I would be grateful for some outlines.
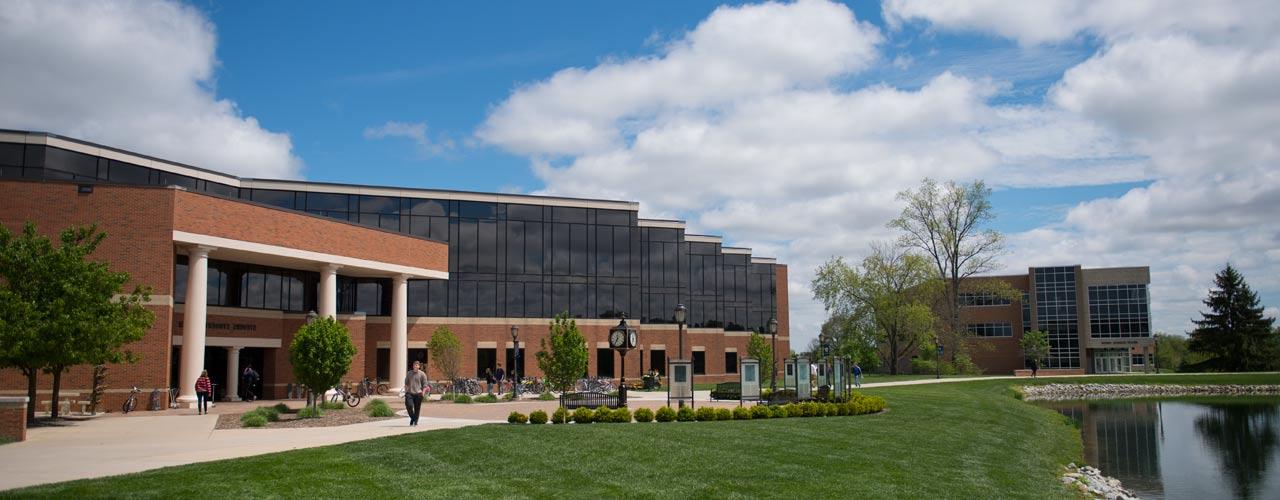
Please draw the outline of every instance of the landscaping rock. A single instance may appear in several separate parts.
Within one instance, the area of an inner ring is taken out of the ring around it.
[[[1231,396],[1252,395],[1280,395],[1280,385],[1186,385],[1164,384],[1048,384],[1022,386],[1024,400],[1071,400],[1094,399],[1114,399],[1144,397],[1208,396],[1219,395]]]
[[[1096,468],[1088,466],[1078,468],[1074,463],[1068,465],[1067,470],[1060,479],[1063,484],[1069,487],[1073,485],[1076,490],[1090,498],[1113,500],[1134,500],[1138,498],[1135,494],[1123,488],[1119,480],[1105,476]]]

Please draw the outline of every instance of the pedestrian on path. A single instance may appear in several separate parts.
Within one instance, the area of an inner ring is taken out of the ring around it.
[[[858,363],[855,362],[853,366],[853,371],[854,381],[855,387],[860,387],[861,385],[862,371]]]
[[[503,386],[505,379],[505,373],[503,369],[501,364],[498,364],[496,371],[494,375],[495,381],[498,388],[498,395],[501,395],[503,392]]]
[[[495,381],[493,372],[491,368],[485,368],[486,392],[489,394],[493,394],[493,385]]]
[[[1036,359],[1032,358],[1029,362],[1032,375],[1032,378],[1036,378],[1038,370],[1038,363]]]
[[[418,422],[421,409],[421,405],[426,389],[428,381],[426,375],[421,369],[421,363],[418,361],[414,361],[412,368],[407,374],[404,382],[405,398],[405,404],[410,420],[410,426],[416,426]]]
[[[195,389],[197,397],[197,406],[198,414],[208,414],[208,404],[212,397],[212,386],[207,370],[203,370],[195,383]]]

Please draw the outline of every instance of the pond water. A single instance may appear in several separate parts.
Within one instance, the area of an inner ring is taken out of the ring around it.
[[[1251,398],[1203,398],[1042,402],[1036,404],[1053,409],[1073,419],[1081,428],[1085,463],[1099,467],[1103,473],[1121,480],[1124,486],[1144,498],[1194,499],[1242,498],[1247,499],[1280,499],[1280,398]]]

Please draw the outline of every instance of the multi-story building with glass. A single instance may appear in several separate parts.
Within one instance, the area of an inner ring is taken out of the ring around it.
[[[437,328],[449,328],[464,345],[459,377],[479,377],[499,365],[527,376],[541,376],[534,358],[555,314],[573,317],[587,338],[590,355],[588,376],[621,376],[617,355],[607,349],[606,334],[624,314],[639,331],[640,349],[628,355],[627,376],[666,369],[666,359],[686,358],[706,381],[733,379],[751,331],[766,332],[770,319],[776,319],[779,356],[789,353],[786,265],[725,244],[719,236],[686,234],[684,221],[641,219],[637,202],[242,178],[82,141],[38,132],[0,131],[0,221],[12,231],[33,220],[46,235],[72,224],[96,223],[110,235],[97,256],[154,291],[150,305],[158,321],[135,351],[143,354],[142,362],[113,370],[113,387],[184,388],[190,375],[206,368],[221,388],[235,385],[233,374],[250,365],[264,374],[264,396],[279,395],[292,380],[286,351],[293,334],[310,311],[336,317],[348,326],[359,351],[348,378],[398,379],[413,360],[427,361],[432,379],[444,378],[425,347]],[[18,375],[0,371],[0,389],[7,393],[22,389]],[[64,389],[87,388],[87,374],[76,371],[63,379]],[[683,339],[678,338],[673,312],[679,303],[688,309]]]
[[[1152,365],[1154,350],[1151,329],[1149,293],[1149,267],[1137,267],[1085,269],[1079,266],[1031,268],[1026,275],[995,276],[979,278],[1003,281],[1021,293],[1021,300],[1012,300],[989,294],[963,294],[961,316],[972,335],[969,340],[970,351],[976,363],[988,373],[1008,373],[1026,368],[1027,362],[1021,351],[1020,344],[1023,331],[1037,330],[1046,332],[1050,343],[1049,357],[1039,368],[1053,372],[1084,373],[1113,373],[1148,370]]]

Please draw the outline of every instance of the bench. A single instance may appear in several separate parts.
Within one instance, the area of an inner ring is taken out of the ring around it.
[[[579,408],[588,408],[593,409],[603,406],[615,409],[620,407],[618,396],[599,392],[568,392],[560,394],[560,405],[567,410],[573,410]]]

